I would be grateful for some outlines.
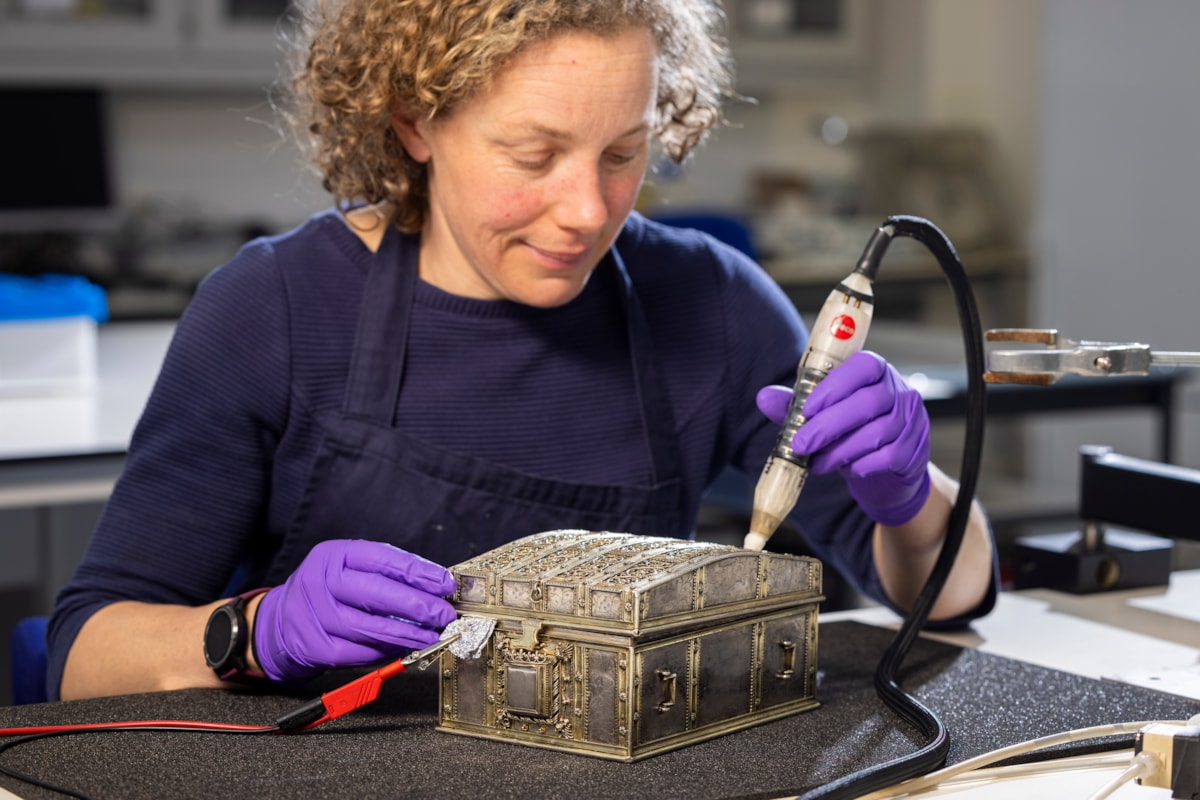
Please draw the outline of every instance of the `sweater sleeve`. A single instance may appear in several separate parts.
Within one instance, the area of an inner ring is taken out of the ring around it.
[[[271,455],[286,418],[289,381],[286,300],[272,248],[263,241],[248,244],[235,259],[206,278],[180,320],[149,399],[133,435],[125,466],[72,579],[60,593],[48,629],[48,690],[56,698],[66,656],[83,623],[101,607],[121,600],[197,605],[219,598],[262,517]]]

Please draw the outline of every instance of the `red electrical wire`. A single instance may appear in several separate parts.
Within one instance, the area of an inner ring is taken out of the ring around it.
[[[263,726],[181,720],[139,720],[113,722],[7,728],[0,728],[0,736],[33,735],[39,734],[136,729],[184,730],[248,733],[264,733],[280,730],[277,725]]]
[[[245,734],[291,733],[305,731],[358,709],[377,699],[383,681],[405,670],[409,664],[418,663],[423,670],[434,655],[462,637],[460,632],[424,649],[389,663],[305,703],[280,717],[271,725],[253,725],[181,720],[145,720],[4,728],[0,728],[0,737],[17,736],[25,737],[0,744],[0,753],[23,742],[76,733],[121,731],[179,731]],[[0,772],[33,785],[83,800],[87,800],[85,795],[22,773],[0,764]]]
[[[397,660],[348,682],[289,712],[269,726],[182,720],[146,720],[7,728],[0,728],[0,736],[31,735],[96,731],[131,730],[188,730],[233,733],[265,733],[307,730],[356,710],[377,699],[383,681],[401,672],[406,668],[405,659]]]
[[[257,725],[181,720],[142,720],[0,728],[0,737],[25,736],[0,745],[0,752],[26,741],[77,733],[131,731],[181,731],[244,734],[268,734],[306,731],[358,709],[377,698],[383,681],[403,671],[406,667],[405,661],[429,653],[430,649],[387,664],[305,703],[282,716],[272,725]],[[33,785],[85,800],[86,796],[71,789],[56,785],[0,765],[0,772]]]

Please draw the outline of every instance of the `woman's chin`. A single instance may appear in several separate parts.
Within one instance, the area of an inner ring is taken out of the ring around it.
[[[544,278],[510,296],[511,300],[529,306],[550,309],[568,304],[580,295],[590,277],[590,272],[582,276]]]

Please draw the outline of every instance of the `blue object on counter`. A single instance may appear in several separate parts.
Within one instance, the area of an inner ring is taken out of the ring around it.
[[[0,274],[0,321],[7,321],[89,316],[99,323],[108,320],[107,298],[104,289],[81,276],[58,274],[45,274],[37,276],[27,276]]]
[[[661,210],[648,214],[652,219],[676,227],[696,229],[707,233],[739,250],[757,262],[758,258],[750,226],[744,219],[730,212],[717,211],[707,212],[702,210],[682,211]]]

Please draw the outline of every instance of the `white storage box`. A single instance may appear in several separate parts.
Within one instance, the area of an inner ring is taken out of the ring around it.
[[[95,387],[97,371],[97,322],[91,315],[56,318],[0,321],[0,397],[76,394],[91,392]]]

